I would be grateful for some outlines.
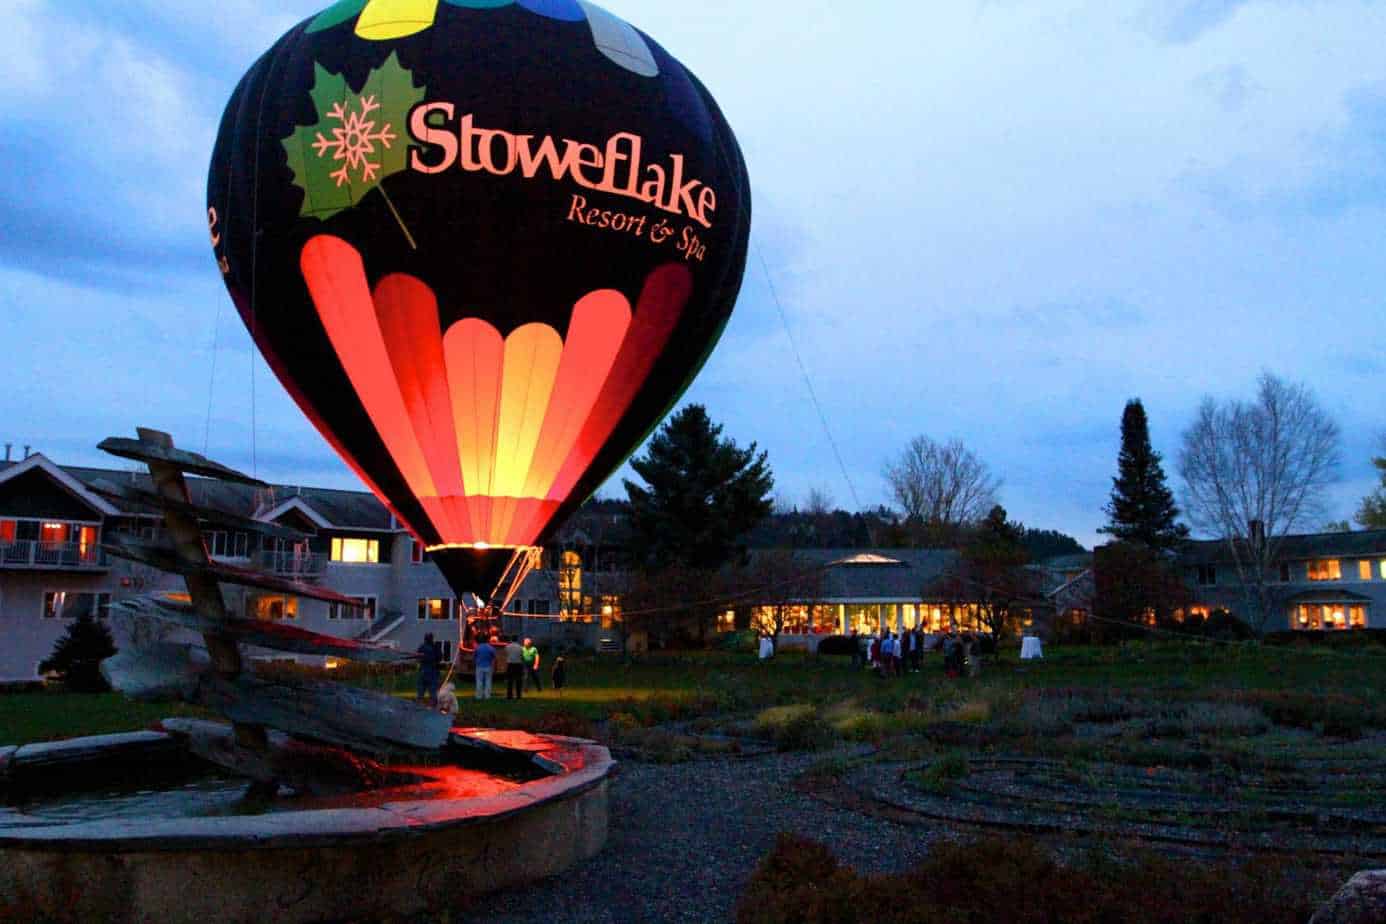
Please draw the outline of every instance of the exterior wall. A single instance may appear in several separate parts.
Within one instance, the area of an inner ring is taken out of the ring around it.
[[[1298,603],[1313,603],[1315,595],[1324,598],[1321,602],[1332,603],[1346,593],[1365,598],[1358,602],[1366,606],[1367,629],[1386,629],[1386,563],[1386,549],[1365,559],[1361,556],[1340,557],[1341,580],[1308,580],[1309,560],[1294,560],[1287,562],[1289,581],[1273,581],[1269,586],[1272,595],[1273,609],[1264,626],[1265,632],[1280,632],[1294,629],[1293,619]],[[1217,563],[1214,584],[1199,584],[1198,569],[1190,569],[1188,583],[1194,597],[1194,605],[1213,609],[1222,608],[1245,619],[1248,607],[1234,567],[1231,563]],[[1360,579],[1358,562],[1366,560],[1370,565],[1370,580]],[[1336,557],[1324,554],[1319,560]]]

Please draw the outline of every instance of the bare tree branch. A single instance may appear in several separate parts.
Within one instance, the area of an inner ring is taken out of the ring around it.
[[[996,495],[1001,483],[982,460],[958,439],[945,444],[920,435],[910,442],[895,461],[885,465],[883,473],[895,502],[908,520],[921,524],[946,539],[953,537],[963,525],[981,520],[996,503]]]
[[[1262,632],[1272,608],[1270,580],[1284,537],[1322,519],[1326,490],[1334,479],[1339,457],[1340,429],[1303,384],[1286,382],[1269,373],[1262,373],[1254,401],[1204,399],[1193,424],[1184,432],[1178,467],[1184,486],[1184,507],[1197,530],[1226,541],[1257,630]],[[1259,523],[1261,532],[1255,536],[1252,523]]]

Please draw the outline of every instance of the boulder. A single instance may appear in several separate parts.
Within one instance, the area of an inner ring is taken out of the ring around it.
[[[1386,921],[1386,870],[1358,872],[1323,906],[1312,917],[1310,924],[1379,924]]]

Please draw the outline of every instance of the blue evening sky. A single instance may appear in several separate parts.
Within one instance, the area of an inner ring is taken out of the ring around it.
[[[754,248],[740,302],[721,344],[691,391],[736,440],[768,449],[782,501],[792,504],[820,486],[845,507],[853,504],[789,347],[761,262],[767,265],[863,505],[888,501],[881,465],[914,434],[963,438],[1004,480],[1001,499],[1014,517],[1094,542],[1111,482],[1124,400],[1141,396],[1172,480],[1178,439],[1202,396],[1249,396],[1262,368],[1310,384],[1344,430],[1344,462],[1331,514],[1346,519],[1373,481],[1368,459],[1386,425],[1386,3],[1367,0],[959,0],[953,3],[607,0],[606,6],[653,36],[701,77],[721,103],[748,157],[755,198]],[[104,464],[94,442],[142,423],[167,429],[200,451],[210,415],[210,453],[273,480],[356,487],[357,483],[253,355],[212,261],[204,220],[205,171],[220,112],[237,79],[258,53],[322,1],[9,0],[0,39],[0,344],[4,344],[0,440],[32,445],[60,463]]]

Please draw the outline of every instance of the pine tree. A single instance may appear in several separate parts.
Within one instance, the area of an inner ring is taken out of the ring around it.
[[[1151,447],[1146,413],[1139,398],[1126,403],[1121,426],[1121,447],[1118,459],[1118,476],[1114,478],[1111,499],[1104,509],[1110,521],[1100,531],[1123,541],[1139,543],[1153,550],[1163,552],[1176,550],[1189,536],[1188,526],[1176,522],[1179,514],[1161,464],[1162,456]]]
[[[1371,460],[1380,473],[1380,486],[1373,492],[1364,498],[1356,515],[1357,522],[1365,529],[1386,529],[1386,455]]]
[[[89,613],[85,613],[72,621],[65,634],[58,639],[50,656],[39,664],[40,673],[55,672],[65,686],[76,692],[104,692],[111,689],[98,670],[101,661],[115,655],[117,650],[109,629]]]
[[[671,417],[652,438],[643,456],[632,459],[630,464],[646,485],[624,482],[631,506],[631,524],[642,565],[658,568],[676,565],[710,572],[733,560],[739,539],[771,513],[773,480],[764,451],[757,455],[755,443],[741,450],[733,440],[721,438],[722,426],[713,424],[703,405],[690,404]]]

